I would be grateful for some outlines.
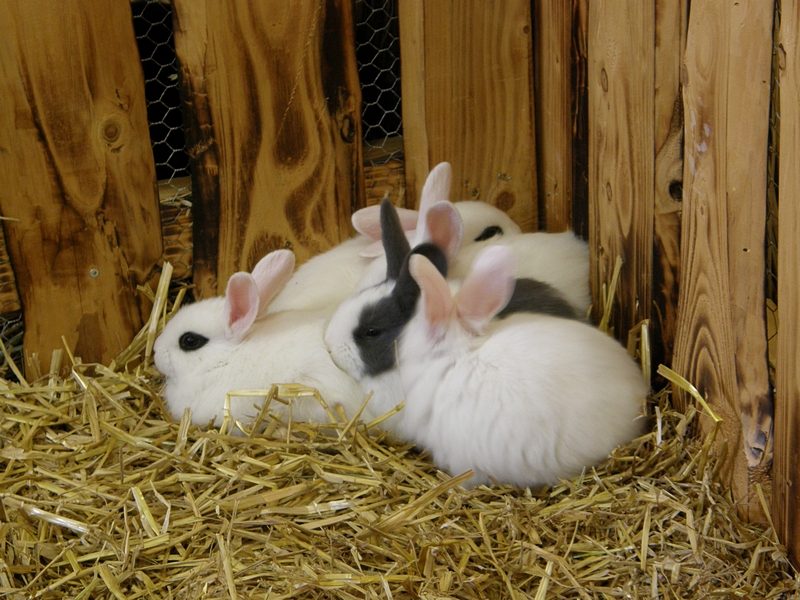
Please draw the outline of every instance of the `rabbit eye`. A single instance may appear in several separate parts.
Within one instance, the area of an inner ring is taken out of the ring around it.
[[[502,228],[498,226],[490,226],[485,228],[481,234],[474,239],[475,243],[476,242],[487,240],[497,235],[503,234]]]
[[[191,332],[185,332],[179,339],[179,345],[182,350],[187,351],[194,351],[204,346],[209,340],[202,335]]]
[[[381,330],[376,328],[370,328],[366,330],[365,335],[368,337],[376,337],[380,335],[381,334]]]

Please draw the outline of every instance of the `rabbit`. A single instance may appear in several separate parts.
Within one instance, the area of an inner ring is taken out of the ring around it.
[[[357,382],[334,365],[322,340],[326,318],[325,312],[296,310],[265,314],[264,310],[290,277],[294,264],[294,255],[289,250],[278,250],[269,254],[258,263],[251,274],[242,272],[234,274],[228,282],[225,296],[204,300],[182,307],[166,325],[154,345],[156,366],[165,376],[164,398],[173,417],[180,419],[185,408],[191,408],[193,423],[203,426],[214,420],[221,424],[225,394],[231,390],[264,389],[276,383],[297,383],[316,388],[330,407],[340,404],[349,418],[359,409],[365,397]],[[314,397],[303,397],[292,403],[291,412],[293,420],[329,423],[329,417]],[[231,411],[234,419],[243,420],[256,414],[253,397],[231,397]],[[277,415],[282,418],[288,417],[290,409],[286,408]],[[272,403],[271,410],[283,408],[282,404]],[[362,416],[371,419],[368,409]]]
[[[517,313],[499,321],[493,319],[510,299],[514,280],[513,250],[503,246],[493,246],[480,253],[455,298],[438,269],[422,255],[409,257],[409,272],[421,289],[421,298],[414,315],[398,338],[398,367],[406,399],[404,423],[416,443],[428,450],[437,465],[454,475],[472,469],[473,475],[464,487],[495,482],[535,488],[580,474],[583,469],[603,461],[615,447],[639,436],[643,427],[642,404],[648,390],[639,368],[617,341],[587,323],[540,314]]]
[[[403,394],[395,357],[395,343],[400,333],[413,314],[420,289],[407,270],[409,252],[424,255],[435,264],[443,276],[447,276],[447,262],[457,255],[462,231],[459,216],[450,202],[437,202],[428,211],[421,229],[423,242],[411,251],[392,204],[384,200],[381,217],[387,263],[387,282],[363,290],[343,302],[331,318],[325,333],[325,341],[335,363],[360,382],[365,393],[374,393],[369,404],[373,413],[384,414],[403,400]],[[521,311],[542,312],[568,318],[581,318],[574,309],[552,286],[536,280],[523,279],[516,281],[511,300],[497,318]],[[397,439],[409,440],[401,413],[388,418],[382,425]],[[459,282],[450,282],[455,290]]]
[[[268,307],[269,312],[297,309],[302,310],[327,310],[331,312],[345,299],[358,290],[378,284],[386,278],[386,265],[381,237],[379,206],[370,206],[353,213],[351,221],[359,235],[310,260],[299,267],[284,288]],[[520,227],[500,209],[485,203],[474,201],[466,201],[456,204],[464,226],[465,246],[472,244],[483,245],[489,240],[498,240],[506,236],[520,235]],[[444,162],[437,165],[431,170],[422,193],[419,212],[406,209],[397,209],[402,227],[412,239],[416,239],[414,228],[424,221],[425,210],[437,200],[448,200],[453,170],[449,163]]]

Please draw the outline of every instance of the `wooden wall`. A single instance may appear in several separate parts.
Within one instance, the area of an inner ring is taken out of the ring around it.
[[[349,215],[364,204],[361,151],[360,90],[356,67],[351,4],[344,0],[271,0],[255,3],[234,3],[221,0],[174,0],[175,39],[193,177],[194,241],[194,280],[198,297],[216,296],[233,272],[250,269],[261,256],[276,248],[291,248],[301,262],[350,236]]]
[[[109,362],[128,344],[150,310],[141,304],[135,286],[145,281],[161,255],[162,243],[153,153],[150,146],[142,74],[129,4],[114,0],[47,2],[37,0],[0,2],[0,158],[0,199],[7,244],[24,311],[26,352],[37,355],[45,372],[49,368],[51,351],[63,348],[62,335],[69,349],[86,361]]]
[[[693,4],[690,15],[683,81],[684,110],[686,117],[680,296],[673,368],[694,384],[724,420],[721,443],[726,443],[731,457],[724,468],[736,498],[742,499],[741,510],[758,519],[762,513],[753,485],[768,485],[766,469],[772,462],[772,403],[769,391],[764,303],[766,208],[766,168],[769,113],[773,6],[763,2]]]
[[[530,0],[516,0],[481,2],[403,0],[399,5],[402,77],[403,123],[406,170],[406,197],[409,208],[415,205],[430,168],[444,160],[453,165],[453,200],[480,200],[496,205],[509,213],[525,231],[537,229],[538,220],[533,89],[533,50]]]

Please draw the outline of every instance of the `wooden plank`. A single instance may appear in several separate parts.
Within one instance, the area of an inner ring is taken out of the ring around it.
[[[185,110],[194,184],[194,278],[200,297],[215,295],[234,271],[250,269],[261,256],[276,248],[291,247],[300,262],[350,236],[349,217],[353,209],[364,205],[363,174],[361,155],[360,92],[356,66],[351,2],[344,0],[306,0],[289,3],[279,0],[251,3],[235,3],[218,0],[178,0],[174,2],[175,38]]]
[[[404,132],[408,205],[416,203],[429,169],[445,159],[453,165],[454,181],[453,200],[480,199],[506,210],[524,230],[536,229],[537,211],[533,101],[531,11],[530,2],[525,0],[489,1],[484,0],[427,2],[420,0],[404,0],[399,4]]]
[[[652,271],[654,163],[654,1],[593,0],[589,5],[589,201],[591,263],[591,277],[596,317],[600,317],[602,284],[610,282],[617,255],[624,260],[612,322],[620,339],[627,339],[628,330],[650,314],[650,284]]]
[[[766,193],[766,162],[770,69],[772,7],[766,3],[693,3],[689,21],[683,88],[686,124],[680,295],[674,363],[675,369],[695,385],[724,420],[718,443],[727,445],[727,459],[721,472],[730,485],[743,516],[757,520],[761,512],[751,484],[767,482],[755,464],[748,472],[748,461],[756,444],[765,444],[770,436],[767,431],[759,442],[757,431],[771,426],[771,416],[765,408],[769,405],[764,320],[764,244]],[[701,427],[707,431],[708,420],[701,418]]]
[[[797,449],[800,443],[800,317],[798,310],[800,303],[800,2],[784,2],[782,6],[779,53],[780,67],[780,184],[778,269],[778,330],[776,366],[775,435],[773,515],[780,539],[787,546],[794,566],[800,565],[800,496],[797,491],[800,480],[800,463],[797,459]]]
[[[654,245],[651,318],[650,331],[652,375],[657,378],[655,371],[659,364],[671,365],[677,320],[678,285],[680,280],[680,231],[683,171],[683,104],[680,92],[680,74],[688,24],[688,9],[686,0],[661,0],[656,4],[655,87],[655,136]],[[665,381],[657,380],[655,388],[663,387]]]
[[[539,207],[540,222],[547,231],[558,232],[572,229],[572,101],[573,91],[571,74],[573,31],[572,25],[573,9],[572,4],[561,0],[535,0],[534,4],[535,43],[536,137]]]
[[[61,336],[82,360],[108,362],[128,343],[144,323],[135,286],[146,279],[161,254],[161,236],[155,174],[145,107],[144,86],[129,3],[104,0],[88,3],[75,0],[53,3],[36,0],[0,2],[0,39],[4,40],[0,60],[0,208],[4,216],[18,220],[5,222],[7,242],[24,309],[26,354],[36,352],[43,365],[49,365],[51,350],[63,347]]]

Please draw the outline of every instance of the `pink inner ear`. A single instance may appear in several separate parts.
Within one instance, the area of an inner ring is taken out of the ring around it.
[[[291,277],[294,268],[295,260],[293,253],[289,250],[277,250],[268,254],[257,263],[252,272],[252,276],[257,287],[259,298],[260,310],[265,310],[269,303],[283,288]]]
[[[254,278],[250,274],[240,272],[234,274],[228,282],[225,298],[226,326],[227,338],[238,340],[247,332],[257,316],[259,307],[259,298],[258,289]]]
[[[459,318],[464,325],[476,333],[481,333],[492,318],[508,304],[515,286],[514,273],[514,257],[512,251],[504,246],[490,246],[478,255],[460,289],[455,301]]]
[[[449,163],[445,162],[441,162],[434,167],[429,173],[427,177],[420,196],[419,215],[419,219],[417,227],[417,235],[412,247],[424,241],[426,216],[427,212],[436,202],[449,200],[452,175],[452,169]]]
[[[382,238],[382,233],[380,223],[380,205],[374,205],[359,210],[353,213],[351,217],[351,221],[356,231],[374,241],[380,242]],[[402,229],[405,231],[413,230],[416,226],[418,219],[418,215],[417,211],[401,208],[397,208],[398,217],[399,217]],[[383,252],[382,247],[379,254],[368,254],[361,253],[362,256],[380,256]]]
[[[448,285],[440,273],[428,259],[421,255],[415,254],[409,258],[409,269],[412,276],[421,288],[423,304],[427,321],[432,327],[439,328],[446,324],[453,306],[453,302]]]
[[[461,218],[453,204],[447,201],[441,201],[434,204],[428,211],[426,217],[426,232],[425,237],[445,252],[448,262],[453,262],[461,245],[463,227]]]

